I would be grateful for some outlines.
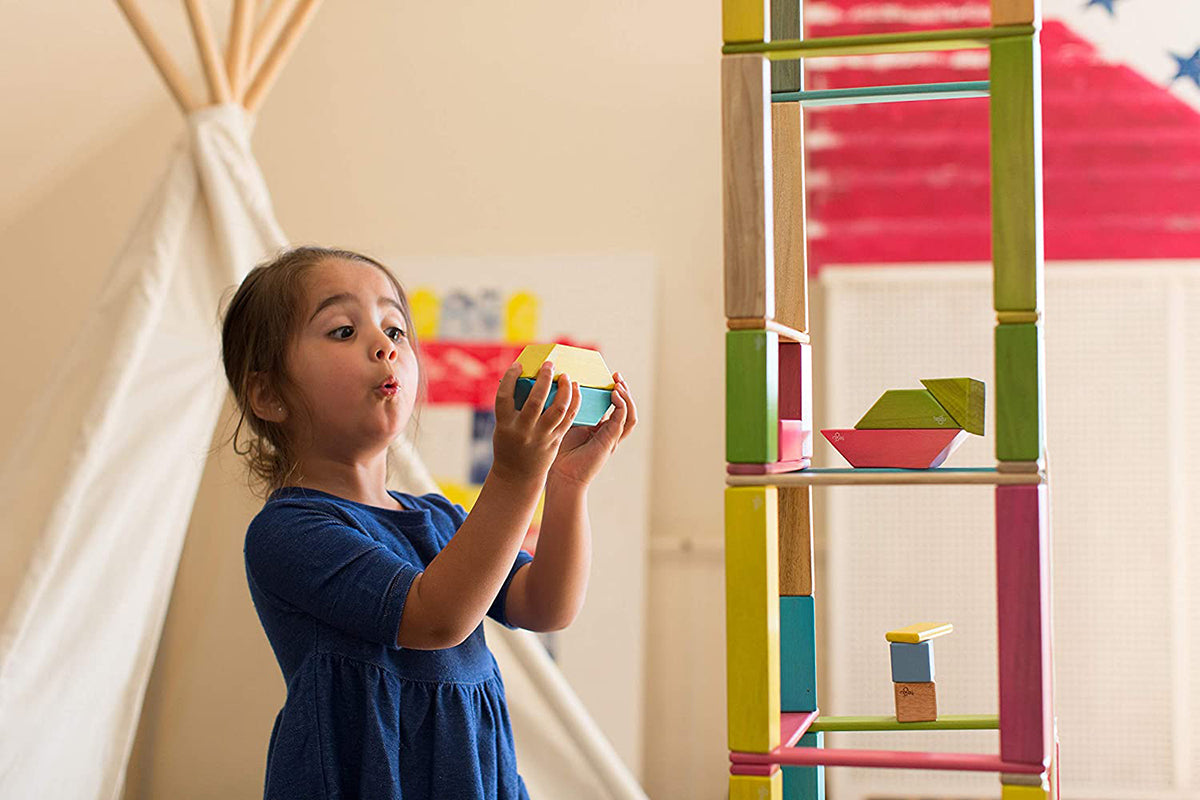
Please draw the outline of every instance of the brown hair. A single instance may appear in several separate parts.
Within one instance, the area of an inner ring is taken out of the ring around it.
[[[289,345],[299,333],[303,316],[306,274],[325,261],[339,259],[372,265],[384,273],[394,288],[402,308],[406,335],[418,358],[418,401],[423,393],[424,379],[407,295],[397,278],[379,261],[354,251],[303,245],[280,252],[272,259],[255,266],[246,276],[222,313],[222,357],[225,373],[240,413],[233,435],[225,442],[232,442],[234,452],[246,458],[248,485],[254,493],[263,498],[286,484],[298,467],[299,444],[279,424],[258,418],[250,407],[250,387],[257,373],[273,394],[286,402],[290,413],[311,421],[311,412],[285,368]],[[244,420],[253,433],[244,450],[239,450],[237,438]]]

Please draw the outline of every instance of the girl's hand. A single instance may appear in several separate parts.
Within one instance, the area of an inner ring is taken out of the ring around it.
[[[618,446],[631,432],[637,421],[636,407],[627,384],[620,373],[614,373],[613,378],[616,385],[613,394],[614,408],[608,419],[594,426],[571,428],[563,438],[558,454],[550,467],[549,478],[559,479],[585,486],[591,482]],[[576,384],[572,391],[579,392]]]
[[[541,366],[534,385],[521,410],[516,410],[514,397],[516,383],[521,371],[520,363],[512,364],[501,379],[495,403],[496,425],[493,440],[494,450],[492,472],[503,478],[513,480],[543,480],[580,405],[581,395],[576,387],[572,386],[565,374],[559,377],[556,399],[542,411],[551,387],[553,370],[550,361]]]

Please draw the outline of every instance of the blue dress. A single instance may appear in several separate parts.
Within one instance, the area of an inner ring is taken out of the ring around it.
[[[528,793],[518,772],[503,683],[480,626],[460,645],[442,650],[416,650],[397,647],[396,637],[408,589],[466,519],[463,508],[434,493],[419,497],[389,491],[406,509],[369,506],[313,489],[285,487],[273,493],[249,525],[245,541],[245,564],[252,600],[285,679],[288,697],[275,720],[268,749],[264,797],[268,800],[421,800],[528,799]],[[487,615],[509,627],[503,611],[508,587],[517,569],[533,559],[522,550]]]

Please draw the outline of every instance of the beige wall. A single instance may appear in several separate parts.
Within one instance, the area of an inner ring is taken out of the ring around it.
[[[684,538],[715,544],[721,540],[722,339],[718,65],[719,4],[708,3],[402,3],[361,1],[325,4],[259,118],[254,143],[283,227],[296,240],[336,243],[381,253],[421,255],[643,252],[659,264],[658,377],[656,383],[652,539],[667,543],[652,550],[643,762],[645,782],[653,797],[724,797],[723,606],[719,557],[671,555],[671,542]],[[57,4],[7,4],[4,25],[23,35],[0,59],[0,91],[15,124],[0,133],[0,173],[9,177],[0,208],[0,243],[6,279],[0,302],[8,328],[4,390],[0,395],[0,448],[8,447],[34,394],[79,331],[78,322],[182,129],[178,116],[112,3],[59,8]],[[284,688],[245,591],[240,538],[258,503],[241,487],[237,465],[227,456],[211,459],[204,476],[131,766],[129,798],[251,796],[260,791],[267,736]],[[153,13],[192,69],[179,7],[160,3]]]

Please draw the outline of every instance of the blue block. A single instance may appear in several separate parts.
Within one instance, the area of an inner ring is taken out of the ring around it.
[[[783,766],[783,800],[825,800],[825,766],[800,767],[793,766]],[[823,732],[806,733],[799,741],[800,747],[824,747]]]
[[[815,605],[813,596],[780,596],[780,606],[781,712],[804,712],[817,710],[816,673],[815,614]]]
[[[890,642],[892,682],[907,683],[933,682],[935,678],[933,641],[926,641],[919,643],[910,643]]]
[[[580,386],[581,404],[572,425],[577,426],[584,425],[588,426],[597,424],[612,405],[611,398],[612,390]],[[535,383],[535,379],[529,378],[518,378],[514,393],[516,409],[521,410]],[[549,406],[557,395],[557,383],[552,385],[544,406]]]

